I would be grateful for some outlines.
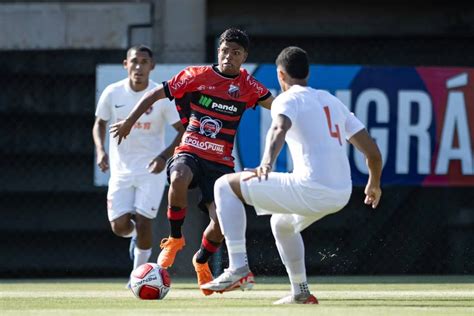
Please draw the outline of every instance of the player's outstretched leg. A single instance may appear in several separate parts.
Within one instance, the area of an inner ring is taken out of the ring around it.
[[[248,266],[244,266],[235,270],[225,269],[223,273],[218,277],[212,281],[201,286],[201,289],[203,289],[221,293],[238,289],[245,290],[252,290],[254,283],[254,277],[253,273],[249,270]]]

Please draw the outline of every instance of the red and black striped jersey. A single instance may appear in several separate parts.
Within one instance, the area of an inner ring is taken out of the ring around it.
[[[234,158],[232,152],[236,132],[243,114],[246,109],[253,107],[260,101],[264,100],[272,94],[267,89],[244,69],[240,69],[240,74],[236,76],[227,76],[219,72],[215,66],[192,66],[186,68],[168,81],[163,83],[166,95],[171,99],[175,98],[175,103],[182,122],[186,129],[180,144],[175,150],[175,153],[186,152],[192,153],[204,159],[234,167]]]

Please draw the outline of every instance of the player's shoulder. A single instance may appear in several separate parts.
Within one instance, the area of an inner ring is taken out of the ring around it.
[[[151,79],[149,79],[149,81],[148,85],[147,90],[151,90],[154,89],[160,85],[160,84],[156,82]]]
[[[241,68],[240,71],[241,83],[243,80],[244,84],[244,88],[258,93],[258,95],[262,96],[269,92],[268,91],[268,90],[264,84],[263,84],[259,81],[251,74],[244,68]]]
[[[320,102],[323,103],[337,104],[339,105],[343,103],[338,99],[338,98],[328,91],[327,90],[317,89],[313,89],[315,94]]]
[[[289,89],[281,93],[277,96],[275,100],[283,101],[296,100],[302,97],[303,93],[308,92],[308,87],[304,87],[298,86],[294,85],[296,86],[293,86]]]
[[[122,90],[126,88],[125,87],[128,81],[128,78],[126,78],[121,80],[110,84],[104,89],[104,93],[115,93],[118,91],[124,91]]]
[[[272,103],[271,110],[273,112],[278,112],[285,108],[294,107],[292,106],[296,103],[300,103],[298,101],[298,96],[296,95],[292,92],[288,90],[286,91],[281,93],[276,96]]]
[[[240,68],[240,77],[244,79],[242,80],[245,80],[245,82],[252,85],[252,84],[257,83],[261,85],[262,85],[255,77],[244,68]]]
[[[183,72],[190,74],[194,76],[208,73],[212,71],[212,67],[208,65],[190,65],[192,66],[187,66],[187,67],[183,69]]]
[[[324,90],[316,90],[317,94],[317,99],[318,99],[321,106],[328,106],[332,108],[336,108],[340,110],[345,113],[348,113],[348,107],[337,97],[328,91]]]
[[[335,98],[335,96],[328,91],[327,90],[317,89],[313,89],[315,94],[319,97],[322,98]]]

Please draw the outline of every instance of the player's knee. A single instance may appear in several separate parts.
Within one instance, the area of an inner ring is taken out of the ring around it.
[[[288,235],[294,234],[294,230],[293,226],[286,218],[286,216],[280,214],[276,214],[271,216],[271,220],[270,222],[272,231],[275,237],[279,236]]]
[[[117,222],[114,221],[110,222],[111,226],[111,228],[114,234],[121,237],[125,236],[130,233],[130,229],[128,226],[121,222]]]
[[[170,186],[175,190],[187,190],[188,187],[192,179],[192,175],[188,175],[187,173],[181,172],[173,172],[171,176]]]
[[[214,193],[215,197],[219,196],[220,197],[224,196],[227,194],[231,194],[232,192],[228,179],[226,175],[224,175],[217,179],[216,183],[215,181],[214,189]]]

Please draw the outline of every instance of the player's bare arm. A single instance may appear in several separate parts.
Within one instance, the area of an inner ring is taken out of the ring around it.
[[[267,134],[266,139],[266,144],[263,156],[260,165],[256,169],[252,170],[248,170],[254,173],[250,176],[243,178],[243,182],[256,176],[260,181],[262,176],[264,176],[266,181],[268,178],[268,174],[272,171],[272,167],[276,159],[284,146],[286,133],[290,129],[292,124],[290,119],[286,115],[279,114],[273,121],[271,126]]]
[[[163,86],[161,84],[160,86],[146,93],[143,97],[135,106],[128,116],[123,120],[111,125],[110,132],[114,138],[118,138],[118,145],[124,139],[128,136],[133,126],[140,116],[144,113],[157,101],[166,97]]]
[[[369,176],[367,184],[364,191],[366,195],[364,203],[373,207],[371,208],[376,208],[379,203],[382,193],[380,186],[380,181],[382,170],[382,158],[378,147],[368,133],[366,129],[363,129],[350,138],[349,142],[354,145],[357,149],[363,153],[366,158],[366,162],[369,172]]]
[[[172,125],[178,133],[176,135],[172,143],[156,157],[148,164],[147,168],[150,173],[159,173],[164,170],[166,166],[166,162],[172,155],[176,146],[178,146],[183,135],[185,131],[184,125],[179,121]]]
[[[96,149],[96,156],[97,154],[96,162],[98,166],[102,172],[106,172],[109,168],[109,162],[108,155],[105,149],[105,137],[107,122],[97,117],[94,123],[92,134],[94,142]]]
[[[274,98],[271,94],[269,97],[264,100],[258,102],[258,104],[259,104],[263,107],[270,110],[271,109],[271,105],[274,99]]]

